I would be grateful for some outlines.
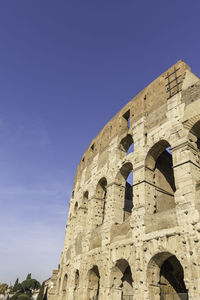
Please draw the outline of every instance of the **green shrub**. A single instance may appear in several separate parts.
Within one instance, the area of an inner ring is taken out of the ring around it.
[[[31,300],[31,297],[30,296],[25,294],[22,294],[18,296],[17,300]]]
[[[40,288],[40,283],[35,279],[28,279],[24,280],[21,284],[21,285],[23,289],[23,291],[25,291],[36,290]]]
[[[17,293],[11,297],[10,300],[18,300],[18,295],[19,297],[20,293]]]
[[[29,295],[20,293],[17,293],[11,297],[10,300],[31,300],[31,297]]]

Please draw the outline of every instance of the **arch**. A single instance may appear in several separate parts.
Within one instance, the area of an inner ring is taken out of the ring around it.
[[[133,297],[133,282],[131,269],[129,264],[127,260],[123,259],[120,259],[116,261],[114,268],[112,268],[111,273],[111,283],[113,287],[112,294],[113,299],[117,300],[126,299],[132,299]]]
[[[187,118],[186,122],[185,120],[183,124],[184,128],[188,129],[189,132],[196,122],[197,123],[200,119],[200,115],[198,112],[198,114],[192,117],[189,117],[189,120],[187,116]]]
[[[127,154],[131,153],[132,151],[133,153],[134,148],[133,139],[131,135],[129,134],[123,138],[120,143],[120,150],[124,151]]]
[[[173,299],[188,300],[188,292],[184,280],[184,271],[182,266],[176,256],[168,252],[164,252],[154,255],[148,264],[147,271],[147,280],[149,296],[149,300],[162,300]]]
[[[123,184],[123,181],[127,179],[130,173],[131,171],[132,173],[133,167],[133,166],[131,162],[126,162],[120,169],[120,171],[118,173],[116,177],[116,182],[119,184]]]
[[[100,291],[100,277],[99,270],[97,265],[94,265],[88,272],[88,299],[91,300],[95,299],[96,300],[98,299]]]
[[[105,198],[106,200],[107,188],[107,181],[105,177],[104,177],[100,179],[97,185],[96,192],[96,198],[104,200]]]
[[[103,224],[105,216],[105,210],[107,191],[107,181],[105,177],[102,177],[99,181],[96,188],[96,194],[95,201],[93,201],[93,214],[95,217],[94,224],[98,225],[98,226]]]
[[[195,121],[197,122],[193,122],[193,126],[190,129],[188,136],[188,138],[190,146],[193,146],[190,148],[190,157],[193,157],[196,164],[195,172],[193,169],[193,177],[195,180],[195,204],[198,211],[200,211],[199,198],[200,200],[200,181],[199,170],[198,170],[200,166],[200,117]]]
[[[87,211],[88,210],[88,206],[89,192],[87,191],[85,191],[83,195],[83,209],[84,207]]]
[[[192,128],[190,129],[190,133],[195,136],[195,139],[194,140],[196,144],[198,150],[200,150],[200,120],[197,121],[197,122],[193,124]]]
[[[75,290],[78,289],[79,283],[79,272],[78,268],[75,272]]]
[[[146,158],[145,163],[145,174],[146,180],[148,187],[148,193],[147,202],[149,199],[149,191],[151,190],[150,198],[155,200],[147,205],[147,212],[153,213],[153,214],[165,211],[174,208],[175,206],[174,194],[176,190],[175,185],[172,157],[171,148],[170,144],[165,140],[161,140],[152,147],[149,151]]]
[[[74,285],[74,295],[73,299],[76,300],[80,299],[79,298],[78,292],[79,286],[79,270],[77,269],[75,270]]]
[[[76,201],[74,205],[74,214],[76,214],[78,209],[78,202]]]
[[[162,153],[164,150],[170,147],[171,147],[168,141],[164,140],[161,140],[152,146],[148,153],[146,157],[145,166],[153,170],[155,167],[156,162],[158,158]]]
[[[63,278],[62,287],[62,299],[64,300],[66,298],[67,286],[68,281],[68,277],[67,273],[66,273]]]
[[[82,209],[80,221],[82,222],[83,226],[85,226],[87,221],[88,209],[88,204],[89,192],[87,191],[86,190],[83,194],[83,196],[81,202],[81,206],[80,208]]]
[[[120,200],[118,201],[123,201],[124,205],[123,210],[123,221],[127,220],[130,217],[133,206],[133,180],[130,174],[132,175],[133,168],[132,163],[128,162],[126,162],[120,169],[116,177],[116,183],[122,187],[122,188],[120,191]],[[129,175],[131,177],[130,179],[132,180],[128,181]]]

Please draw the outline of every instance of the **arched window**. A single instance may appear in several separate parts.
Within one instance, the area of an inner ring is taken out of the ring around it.
[[[88,201],[89,195],[88,191],[85,191],[83,195],[83,200],[82,205],[84,209],[88,210]]]
[[[74,213],[76,213],[78,208],[78,202],[76,200],[74,207]]]
[[[195,140],[198,150],[200,150],[200,121],[199,121],[197,122],[193,125],[193,126],[190,131],[196,138],[196,142]]]
[[[67,290],[68,275],[66,274],[65,274],[63,279],[62,288],[62,293],[63,297],[65,297]]]
[[[174,194],[176,189],[175,186],[172,157],[171,148],[168,142],[163,140],[153,146],[150,150],[147,156],[146,161],[146,183],[152,186],[152,193],[149,193],[147,210],[151,213],[156,213],[168,210],[175,207]]]
[[[95,265],[88,273],[88,299],[98,299],[100,291],[100,276],[99,271],[97,266]]]
[[[188,300],[188,292],[184,280],[184,271],[182,266],[176,256],[171,254],[172,253],[164,252],[156,255],[151,259],[148,265],[147,272],[147,277],[149,293],[149,300],[155,300],[156,295],[160,295],[160,299],[184,299]]]
[[[78,293],[79,285],[79,270],[76,270],[75,274],[74,283],[74,295],[73,299],[75,300],[79,300],[80,298]]]
[[[123,189],[121,191],[121,201],[125,202],[124,203],[124,204],[123,211],[124,209],[123,219],[124,221],[128,218],[130,217],[133,206],[133,167],[131,163],[130,162],[126,162],[121,168],[116,178],[116,180],[117,184],[121,185]]]
[[[98,183],[96,191],[96,198],[100,199],[104,200],[102,199],[106,199],[107,189],[107,181],[105,177],[103,177],[103,179],[102,177]]]
[[[120,298],[116,296],[119,295],[119,291],[120,293],[121,299],[133,299],[133,282],[131,269],[129,264],[126,259],[121,259],[117,261],[115,266],[112,270],[111,273],[112,283],[113,289],[112,294],[113,299],[117,298],[118,299]]]
[[[75,275],[75,290],[77,290],[79,285],[79,272],[80,271],[76,270]]]
[[[127,135],[126,137],[121,140],[120,145],[120,149],[126,153],[127,154],[128,154],[134,151],[134,145],[133,140],[131,135]]]
[[[107,181],[105,177],[104,177],[100,179],[97,185],[95,201],[93,201],[93,215],[95,215],[95,224],[97,225],[102,225],[105,217],[105,210],[107,191]]]

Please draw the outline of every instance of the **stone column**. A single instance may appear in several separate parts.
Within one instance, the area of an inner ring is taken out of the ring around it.
[[[179,225],[193,224],[199,221],[199,212],[197,209],[199,201],[200,205],[200,199],[196,199],[196,187],[197,179],[200,178],[200,166],[197,160],[197,150],[194,146],[194,141],[188,141],[186,140],[172,148],[173,156],[173,164],[175,180],[176,190],[175,195],[176,209],[178,220]]]

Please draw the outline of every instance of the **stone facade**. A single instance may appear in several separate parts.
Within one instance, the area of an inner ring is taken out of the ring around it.
[[[175,65],[161,75],[128,103],[102,130],[93,140],[84,154],[78,166],[71,198],[64,247],[60,260],[60,269],[54,271],[51,279],[47,282],[46,287],[49,300],[95,300],[170,300],[185,299],[196,300],[200,299],[200,79],[192,73],[190,67],[182,61],[178,61]]]

